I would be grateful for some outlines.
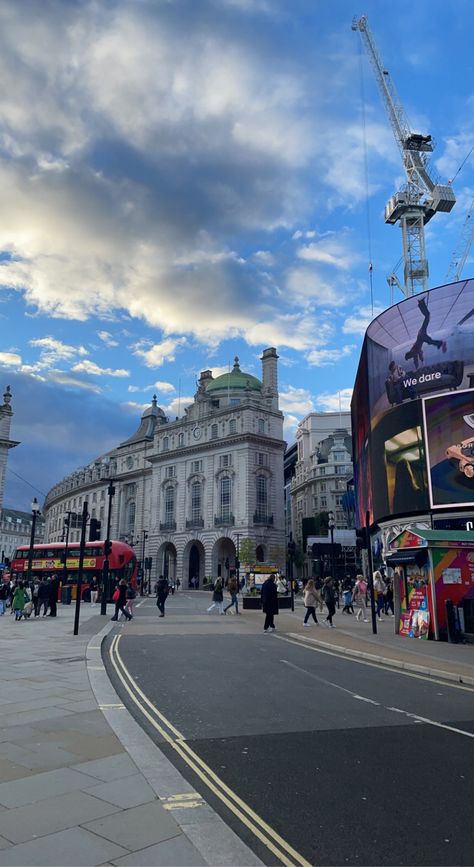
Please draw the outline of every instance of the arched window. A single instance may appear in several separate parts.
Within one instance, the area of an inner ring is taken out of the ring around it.
[[[264,434],[265,432],[265,420],[261,418],[259,418],[258,421],[258,433],[260,434]]]
[[[174,487],[170,485],[165,490],[165,513],[164,518],[165,524],[170,524],[174,522],[175,514],[175,492]]]
[[[184,433],[180,432],[178,436],[178,447],[183,447],[184,445]]]
[[[265,562],[265,553],[264,548],[262,545],[258,545],[256,549],[256,558],[257,562]]]
[[[191,490],[191,517],[192,521],[197,521],[201,519],[202,515],[202,486],[200,481],[196,481],[192,483]]]
[[[226,476],[221,478],[220,483],[220,487],[219,508],[220,506],[219,516],[221,520],[226,521],[230,520],[232,503],[232,479]]]
[[[256,478],[256,514],[258,520],[265,520],[267,516],[267,481],[266,477],[262,475],[258,475]]]
[[[166,435],[163,439],[162,446],[162,450],[165,451],[169,450],[169,437],[167,436]]]
[[[135,516],[136,506],[134,501],[128,503],[127,509],[126,534],[133,534],[134,530],[135,522]]]

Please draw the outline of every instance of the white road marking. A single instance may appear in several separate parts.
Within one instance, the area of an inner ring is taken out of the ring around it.
[[[402,714],[417,723],[421,723],[444,729],[470,738],[474,738],[474,733],[473,733],[412,713],[402,709],[390,706],[386,706],[370,698],[362,696],[354,692],[335,683],[320,677],[313,673],[282,658],[280,661],[290,667],[301,672],[318,681],[348,694],[353,698],[381,708],[390,712]]]

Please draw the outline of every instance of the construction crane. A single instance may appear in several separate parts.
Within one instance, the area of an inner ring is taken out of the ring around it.
[[[359,31],[375,73],[376,78],[402,158],[407,179],[407,183],[391,197],[385,208],[385,222],[392,224],[400,223],[402,234],[404,273],[403,286],[394,273],[387,278],[390,286],[398,285],[406,297],[428,289],[428,263],[426,255],[424,226],[438,212],[451,212],[456,200],[451,185],[438,183],[432,176],[427,155],[433,151],[433,143],[430,135],[411,132],[404,110],[389,74],[382,62],[372,35],[369,29],[367,16],[352,20],[352,30]]]
[[[472,219],[474,214],[474,197],[465,219],[458,243],[456,249],[453,253],[449,268],[445,278],[450,282],[455,282],[461,279],[462,272],[471,248],[472,243],[474,239],[474,220]]]

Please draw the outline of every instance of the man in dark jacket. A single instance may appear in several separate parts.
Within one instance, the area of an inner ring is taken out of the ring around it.
[[[164,618],[165,614],[165,605],[166,599],[169,591],[169,587],[168,580],[164,576],[160,575],[157,584],[157,605],[160,612],[159,616]]]
[[[261,592],[262,608],[265,615],[264,632],[275,631],[274,616],[279,613],[277,588],[276,583],[276,577],[275,573],[272,573],[262,586]]]
[[[48,616],[57,617],[57,605],[59,590],[59,580],[57,575],[53,574],[50,581],[49,586],[49,604],[50,610]]]

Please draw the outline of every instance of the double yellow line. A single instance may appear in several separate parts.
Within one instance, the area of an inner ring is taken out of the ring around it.
[[[210,790],[267,849],[286,867],[311,867],[310,863],[281,837],[247,804],[226,785],[189,745],[182,734],[155,706],[147,697],[134,680],[123,661],[118,648],[121,636],[115,636],[111,644],[109,652],[111,662],[120,681],[131,699],[148,721],[163,738],[178,754]]]

